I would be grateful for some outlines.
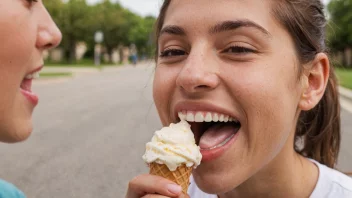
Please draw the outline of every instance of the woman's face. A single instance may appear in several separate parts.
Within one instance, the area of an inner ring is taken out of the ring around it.
[[[272,8],[270,1],[254,0],[191,0],[172,1],[168,9],[159,40],[159,54],[154,83],[154,95],[155,103],[163,125],[179,121],[178,114],[190,122],[197,141],[201,148],[203,159],[201,164],[193,173],[194,178],[201,189],[209,193],[222,193],[227,192],[246,181],[259,171],[264,170],[270,162],[285,154],[293,155],[293,135],[296,123],[299,103],[302,91],[298,78],[298,63],[295,53],[294,44],[289,34],[275,19],[271,12]],[[226,122],[229,117],[238,122],[231,121]]]
[[[1,81],[0,86],[1,95],[0,100],[0,141],[11,142],[16,142],[26,139],[32,131],[32,113],[34,108],[38,102],[38,98],[31,90],[32,77],[43,67],[43,50],[57,46],[61,40],[61,34],[43,5],[42,0],[36,2],[29,0],[0,0],[0,38],[1,42],[0,49],[0,77]]]

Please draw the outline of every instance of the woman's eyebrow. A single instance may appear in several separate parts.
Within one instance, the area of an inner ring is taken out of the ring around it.
[[[161,31],[160,32],[160,36],[164,34],[170,34],[180,36],[185,36],[186,34],[186,32],[182,27],[174,25],[171,25],[163,27]]]
[[[211,28],[210,27],[209,34],[214,34],[223,32],[228,31],[236,30],[236,29],[245,27],[254,28],[265,34],[266,36],[271,37],[271,34],[266,29],[254,22],[249,20],[237,20],[233,21],[225,21],[218,24],[217,24]]]
[[[264,28],[256,23],[252,21],[246,20],[236,20],[234,21],[225,21],[217,24],[211,28],[210,27],[209,33],[211,34],[222,33],[220,32],[231,31],[240,28],[246,27],[250,28],[254,28],[258,30],[264,34],[268,37],[271,37],[271,34]],[[163,27],[159,35],[160,36],[164,34],[169,34],[179,36],[186,36],[186,32],[185,29],[179,26],[175,25],[168,25],[164,27]]]

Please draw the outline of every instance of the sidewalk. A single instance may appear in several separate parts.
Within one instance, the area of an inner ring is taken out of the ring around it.
[[[42,71],[43,72],[57,73],[64,72],[68,72],[73,74],[74,76],[79,75],[83,75],[88,74],[95,73],[99,72],[99,68],[91,67],[57,67],[51,66],[49,67],[44,67]]]
[[[73,77],[85,75],[89,74],[93,74],[101,72],[113,72],[121,70],[132,67],[154,67],[155,63],[152,61],[142,61],[135,65],[128,64],[124,65],[105,65],[101,67],[93,67],[95,66],[89,67],[85,67],[81,66],[77,67],[54,66],[50,66],[46,67],[43,68],[42,72],[55,73],[66,73],[64,72],[72,73]]]
[[[349,112],[352,113],[352,90],[351,90],[343,87],[339,87],[340,95],[340,101],[342,108],[343,108]]]
[[[33,82],[37,85],[52,83],[62,83],[70,80],[74,78],[93,74],[100,72],[100,68],[90,67],[65,67],[57,66],[59,67],[52,66],[48,66],[50,67],[44,67],[41,72],[44,73],[69,73],[73,74],[70,76],[66,76],[48,77],[41,77]]]

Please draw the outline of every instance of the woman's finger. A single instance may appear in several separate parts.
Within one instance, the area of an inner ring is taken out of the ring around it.
[[[169,197],[161,195],[153,194],[149,194],[142,197],[143,198],[169,198]]]
[[[183,194],[178,197],[179,198],[189,198],[191,197],[187,194]]]
[[[153,194],[149,194],[142,197],[143,198],[170,198],[162,195]],[[176,198],[190,198],[189,195],[185,195],[183,194],[178,197]]]
[[[127,193],[126,198],[139,198],[149,194],[156,194],[165,196],[170,197],[177,197],[181,195],[182,189],[180,186],[162,177],[148,174],[144,174],[136,177],[132,180],[131,180],[129,184]]]

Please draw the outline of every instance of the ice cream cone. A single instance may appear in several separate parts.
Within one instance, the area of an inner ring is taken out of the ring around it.
[[[183,190],[182,190],[184,194],[187,194],[188,189],[190,182],[189,184],[190,177],[193,167],[188,167],[185,165],[180,166],[174,171],[170,171],[168,167],[166,165],[162,164],[154,163],[152,163],[149,165],[150,169],[150,174],[160,176],[174,182],[182,187]]]
[[[160,130],[156,131],[153,136],[151,141],[146,144],[146,151],[142,158],[150,166],[150,174],[160,176],[174,182],[182,187],[184,195],[187,193],[190,182],[190,176],[193,168],[195,168],[200,165],[202,157],[199,146],[195,142],[194,134],[191,130],[191,125],[182,119],[178,124],[171,123],[169,127],[164,127]]]

